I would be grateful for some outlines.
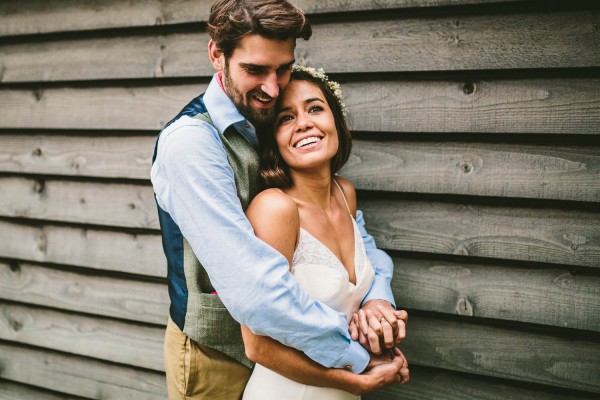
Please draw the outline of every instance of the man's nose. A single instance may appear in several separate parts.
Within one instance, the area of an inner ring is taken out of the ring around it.
[[[278,97],[279,93],[279,87],[277,78],[277,74],[273,73],[268,76],[265,81],[261,86],[261,90],[271,97],[274,98]]]

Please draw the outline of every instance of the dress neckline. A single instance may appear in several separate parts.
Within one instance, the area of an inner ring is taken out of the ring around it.
[[[350,215],[353,227],[354,249],[353,266],[352,266],[356,282],[354,283],[350,281],[350,276],[349,271],[337,255],[328,247],[321,241],[306,229],[300,226],[300,231],[303,232],[311,238],[316,242],[336,261],[336,265],[345,273],[348,278],[348,283],[353,286],[357,286],[359,279],[357,268],[357,259],[360,251],[359,244],[357,237],[358,228],[355,219]],[[300,245],[299,241],[297,249]]]

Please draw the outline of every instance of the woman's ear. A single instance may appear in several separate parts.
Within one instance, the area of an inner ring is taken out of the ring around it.
[[[212,64],[216,71],[220,71],[223,69],[224,57],[223,53],[218,48],[211,38],[208,44],[208,50],[209,58]]]

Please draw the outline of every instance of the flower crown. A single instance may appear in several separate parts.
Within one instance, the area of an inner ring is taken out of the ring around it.
[[[343,100],[342,92],[340,84],[338,82],[329,80],[328,76],[327,76],[322,68],[317,69],[310,67],[294,64],[291,70],[295,72],[297,71],[304,72],[315,78],[320,80],[329,88],[336,98],[340,106],[343,117],[347,115],[347,112],[345,104]]]

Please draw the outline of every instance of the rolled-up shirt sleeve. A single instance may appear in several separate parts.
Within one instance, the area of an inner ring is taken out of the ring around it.
[[[184,117],[177,124],[161,133],[155,162],[152,168],[151,177],[158,205],[170,214],[208,273],[212,284],[234,319],[250,328],[255,334],[268,336],[299,350],[324,367],[349,368],[355,372],[362,372],[368,363],[369,355],[359,343],[351,340],[345,315],[337,312],[324,304],[309,298],[289,271],[288,261],[278,252],[256,237],[242,209],[236,190],[234,175],[216,130],[203,122]]]

